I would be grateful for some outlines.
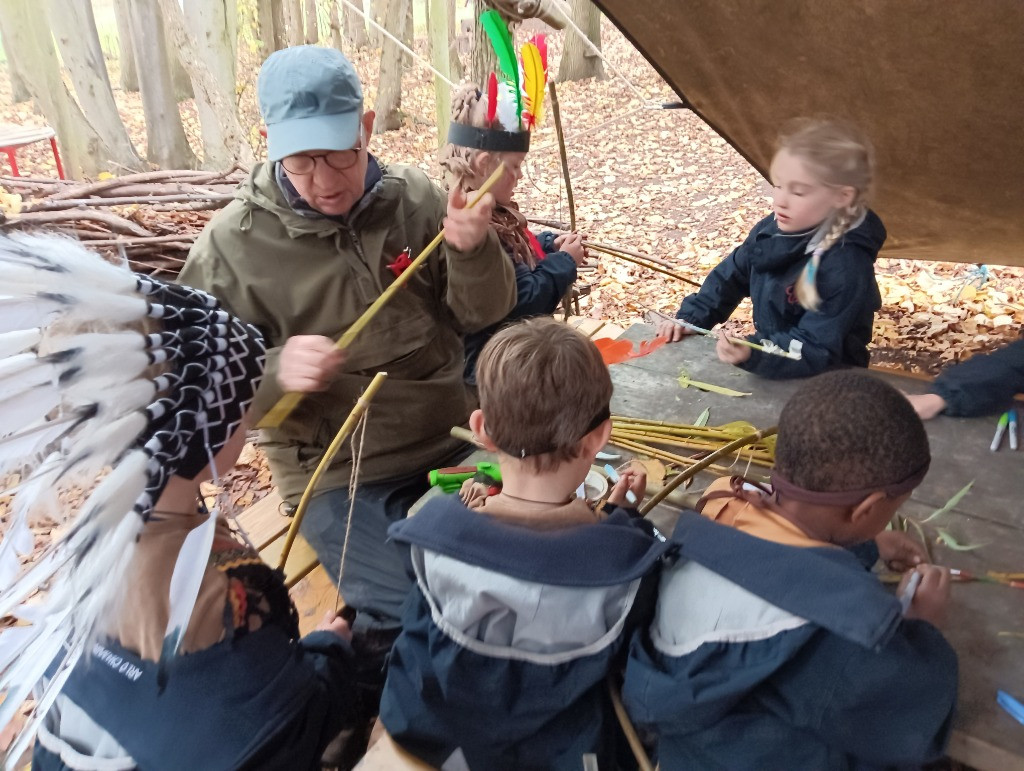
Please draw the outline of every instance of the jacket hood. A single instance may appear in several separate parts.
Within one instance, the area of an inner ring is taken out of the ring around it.
[[[786,233],[780,230],[774,216],[768,215],[756,225],[753,231],[755,248],[754,259],[762,270],[781,271],[787,269],[806,258],[808,247],[818,227],[799,233]],[[868,210],[860,224],[843,235],[839,242],[845,247],[854,247],[859,249],[874,262],[878,252],[886,240],[887,232],[881,220],[872,210]]]

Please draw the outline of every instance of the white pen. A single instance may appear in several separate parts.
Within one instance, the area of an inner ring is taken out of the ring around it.
[[[1011,408],[1008,413],[1009,417],[1008,425],[1009,443],[1010,450],[1018,450],[1018,440],[1017,429],[1018,425],[1016,408]]]
[[[607,464],[603,467],[606,473],[613,485],[618,482],[620,478],[618,473],[616,471],[610,464]],[[631,490],[627,489],[625,497],[628,503],[635,505],[637,502],[637,497]]]
[[[901,605],[902,614],[906,615],[913,600],[915,594],[920,584],[922,575],[920,572],[916,570],[911,576],[907,585],[899,597],[899,601]]]

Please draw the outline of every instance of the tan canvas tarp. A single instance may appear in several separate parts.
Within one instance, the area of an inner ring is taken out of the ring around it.
[[[1024,0],[846,0],[742,0],[596,0],[604,12],[626,34],[690,107],[763,172],[768,166],[779,127],[794,116],[830,114],[848,118],[867,130],[877,148],[879,182],[874,205],[889,230],[886,256],[1024,266]]]

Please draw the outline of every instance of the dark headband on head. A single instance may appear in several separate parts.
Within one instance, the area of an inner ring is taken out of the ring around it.
[[[522,459],[528,457],[542,455],[550,453],[560,449],[560,447],[551,445],[535,448],[518,448],[514,450],[507,449],[495,443],[498,449],[503,453],[509,456]],[[610,406],[606,406],[598,412],[578,438],[577,442],[594,430],[611,417]]]
[[[489,129],[483,129],[459,123],[452,122],[449,127],[448,134],[448,142],[456,145],[473,149],[497,152],[528,152],[530,144],[530,131],[517,132]]]
[[[896,498],[910,492],[920,485],[927,473],[930,465],[930,459],[904,479],[893,483],[846,491],[814,491],[803,488],[793,483],[777,470],[771,472],[771,484],[774,492],[790,499],[812,504],[838,506],[856,506],[872,493],[880,491],[890,498]]]

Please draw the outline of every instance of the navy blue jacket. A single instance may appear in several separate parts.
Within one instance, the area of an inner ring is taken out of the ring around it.
[[[794,286],[810,255],[805,251],[815,231],[794,234],[782,233],[771,214],[758,223],[744,241],[706,277],[699,291],[685,298],[675,316],[707,329],[728,319],[745,296],[752,298],[755,333],[748,338],[752,341],[770,340],[788,351],[793,340],[802,343],[802,360],[794,360],[753,350],[741,368],[767,378],[806,377],[844,366],[867,367],[869,358],[867,347],[872,338],[874,314],[882,305],[874,273],[874,262],[887,236],[884,225],[874,212],[868,211],[863,223],[847,233],[823,255],[817,277],[817,288],[822,301],[818,311],[806,311],[797,300]]]
[[[933,383],[932,390],[946,401],[945,414],[968,417],[1000,413],[1010,407],[1015,394],[1024,392],[1024,338],[990,354],[974,356],[961,364],[945,369]]]
[[[554,241],[558,234],[546,230],[537,237],[546,256],[538,262],[533,270],[521,263],[514,264],[517,293],[516,304],[505,319],[483,330],[465,335],[465,381],[472,386],[476,384],[476,364],[480,351],[497,330],[510,322],[527,318],[552,314],[565,294],[577,278],[577,267],[573,258],[568,253],[555,249]]]
[[[405,749],[436,767],[461,759],[472,769],[529,771],[543,769],[579,770],[584,753],[596,754],[600,768],[616,768],[616,756],[628,755],[612,711],[606,677],[621,661],[631,630],[648,622],[652,608],[654,582],[643,580],[653,572],[667,546],[620,509],[603,521],[543,532],[496,521],[464,507],[454,495],[430,501],[416,516],[390,526],[392,537],[409,545],[418,584],[409,599],[401,633],[393,648],[379,717],[393,738]]]
[[[918,766],[942,758],[948,740],[957,696],[957,656],[937,629],[925,621],[902,619],[899,603],[848,549],[802,548],[765,541],[691,512],[684,512],[671,539],[679,547],[680,561],[663,571],[656,616],[648,634],[638,633],[632,642],[622,698],[635,722],[659,734],[659,761],[663,771],[690,769],[876,769]]]
[[[112,767],[94,759],[97,746],[113,741],[144,771],[178,771],[182,769],[236,769],[285,770],[318,769],[324,748],[354,715],[355,704],[351,689],[351,650],[347,642],[331,632],[317,631],[297,642],[276,626],[267,626],[240,638],[177,657],[170,662],[166,689],[159,689],[156,664],[113,642],[97,643],[76,667],[40,729],[33,757],[33,770],[46,771]],[[81,737],[87,737],[94,746],[87,746]]]

